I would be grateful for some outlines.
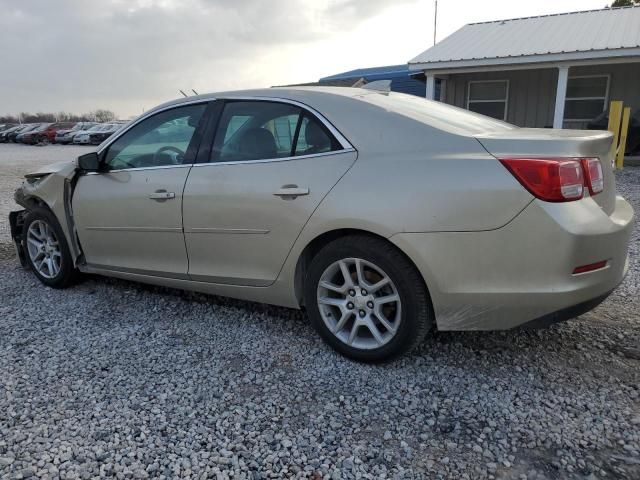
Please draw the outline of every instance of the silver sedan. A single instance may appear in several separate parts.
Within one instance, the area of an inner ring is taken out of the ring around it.
[[[360,361],[379,361],[410,351],[432,330],[485,330],[541,325],[576,316],[598,305],[625,276],[633,209],[616,193],[611,163],[612,136],[608,132],[524,129],[446,105],[406,95],[347,88],[276,88],[196,96],[171,102],[152,109],[100,145],[95,153],[28,175],[15,200],[26,209],[11,213],[12,232],[21,260],[48,287],[66,287],[84,272],[304,309],[316,330],[335,350]]]

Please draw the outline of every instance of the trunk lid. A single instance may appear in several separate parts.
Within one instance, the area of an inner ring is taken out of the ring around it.
[[[548,158],[571,157],[596,157],[600,159],[602,166],[604,178],[604,190],[592,198],[609,216],[613,212],[615,205],[615,181],[612,165],[612,146],[613,136],[609,131],[577,130],[560,130],[525,128],[495,131],[479,134],[474,136],[488,152],[497,158]]]

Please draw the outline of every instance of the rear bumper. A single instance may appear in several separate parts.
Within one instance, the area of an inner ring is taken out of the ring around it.
[[[608,216],[590,197],[580,201],[554,204],[535,200],[510,223],[498,230],[471,232],[403,233],[392,236],[391,240],[410,256],[422,273],[429,288],[436,316],[437,325],[440,330],[498,330],[514,328],[538,319],[569,318],[584,313],[584,306],[592,308],[609,294],[623,279],[628,267],[627,252],[634,214],[630,204],[617,196],[614,211]],[[606,268],[573,276],[574,267],[595,263],[607,259]]]
[[[520,326],[520,328],[527,329],[536,329],[545,328],[557,323],[577,317],[594,309],[606,299],[612,292],[612,290],[601,296],[581,303],[543,316],[525,323]]]

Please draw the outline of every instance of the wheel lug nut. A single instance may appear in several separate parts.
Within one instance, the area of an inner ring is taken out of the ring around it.
[[[367,304],[368,308],[373,308],[374,306],[373,302],[372,301],[368,301]]]
[[[347,304],[347,308],[351,310],[352,309],[354,308],[354,304],[352,302],[348,302]]]
[[[367,314],[366,313],[364,310],[360,310],[359,312],[359,316],[362,317],[363,317]]]
[[[366,295],[369,293],[364,289],[362,289],[361,292],[362,295]]]
[[[356,293],[355,290],[351,289],[349,291],[349,295],[351,296],[355,296]]]

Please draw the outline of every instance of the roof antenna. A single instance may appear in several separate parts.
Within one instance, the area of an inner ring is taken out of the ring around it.
[[[193,89],[191,89],[192,91],[195,95],[199,95],[199,93]]]
[[[185,97],[189,97],[188,96],[184,91],[180,90],[179,90],[181,94]]]

